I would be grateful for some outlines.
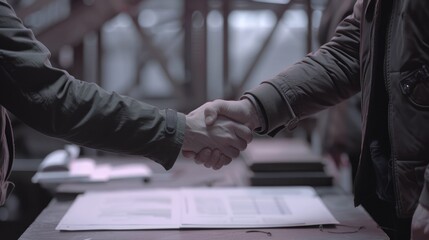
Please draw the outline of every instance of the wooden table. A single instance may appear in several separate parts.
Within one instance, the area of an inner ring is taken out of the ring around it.
[[[23,234],[19,240],[41,239],[46,240],[52,239],[83,240],[90,240],[101,239],[105,240],[150,239],[158,240],[169,239],[181,239],[185,240],[198,239],[211,239],[215,240],[240,239],[250,240],[273,239],[285,240],[302,239],[325,239],[329,240],[342,239],[369,239],[373,240],[382,239],[389,239],[370,217],[362,207],[353,207],[353,197],[345,193],[336,187],[326,187],[316,188],[324,203],[341,224],[334,226],[324,226],[284,228],[256,229],[202,229],[180,230],[151,230],[129,231],[93,231],[61,232],[54,229],[72,203],[76,192],[93,191],[101,191],[119,189],[127,189],[163,187],[202,186],[246,186],[246,168],[241,161],[235,161],[229,166],[218,171],[209,170],[195,164],[191,161],[180,160],[166,176],[156,175],[153,180],[148,183],[140,180],[118,181],[102,184],[64,184],[57,187],[57,198],[53,200]],[[163,172],[159,167],[155,167],[155,172]]]

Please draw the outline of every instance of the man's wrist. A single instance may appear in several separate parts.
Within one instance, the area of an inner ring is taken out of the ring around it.
[[[249,98],[245,97],[243,97],[240,101],[242,102],[245,108],[249,110],[249,115],[248,113],[249,119],[249,127],[253,130],[257,129],[261,127],[260,114],[258,114],[257,107]]]

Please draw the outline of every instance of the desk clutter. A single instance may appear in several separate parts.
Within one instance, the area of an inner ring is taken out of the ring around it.
[[[313,153],[309,145],[304,141],[296,139],[255,139],[248,147],[243,154],[244,160],[250,171],[250,184],[253,186],[290,186],[297,185],[320,186],[332,186],[333,181],[333,177],[328,174],[325,170],[324,157]]]
[[[32,183],[47,184],[55,184],[71,182],[105,182],[116,179],[135,178],[140,178],[148,180],[152,174],[151,170],[145,163],[125,163],[121,164],[97,163],[94,159],[88,158],[79,158],[80,148],[75,145],[66,145],[65,149],[55,150],[46,156],[41,163],[36,173],[32,179]]]
[[[238,239],[259,240],[266,237],[257,230],[269,232],[272,240],[295,239],[327,239],[332,240],[355,239],[365,239],[384,240],[388,238],[361,206],[354,208],[353,197],[336,187],[248,187],[248,168],[243,161],[234,161],[228,166],[217,171],[205,168],[190,161],[179,160],[169,172],[167,179],[156,175],[165,171],[153,161],[144,162],[152,169],[153,173],[148,183],[135,178],[91,184],[86,182],[64,183],[53,190],[56,196],[19,239],[23,240],[42,239],[63,239],[67,240],[84,239],[104,239],[108,240],[125,239]],[[331,224],[323,225],[323,233],[316,221],[314,206],[326,208],[340,224]],[[105,156],[95,159],[99,162],[138,162],[136,158],[112,159]],[[296,224],[317,224],[312,227],[292,227],[284,221],[288,219]],[[265,227],[270,224],[283,227]],[[152,229],[148,231],[135,231],[138,229]],[[84,193],[75,198],[76,193]],[[304,222],[304,218],[311,220]],[[228,179],[226,182],[219,179]]]

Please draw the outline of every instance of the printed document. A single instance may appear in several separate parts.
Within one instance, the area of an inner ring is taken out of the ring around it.
[[[253,187],[251,188],[194,188],[122,191],[103,193],[86,193],[78,197],[58,225],[56,230],[116,230],[157,229],[204,228],[249,228],[303,226],[326,224],[338,224],[338,222],[328,210],[312,187]]]

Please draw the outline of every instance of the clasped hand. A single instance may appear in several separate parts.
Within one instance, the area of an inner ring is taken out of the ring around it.
[[[417,208],[413,216],[411,230],[411,239],[414,240],[427,240],[429,236],[429,209],[420,204],[418,204]]]
[[[200,164],[204,164],[205,167],[212,168],[216,170],[230,163],[232,159],[237,157],[241,151],[245,149],[252,139],[252,131],[257,125],[254,120],[256,115],[252,105],[249,100],[232,101],[217,100],[207,103],[196,109],[186,116],[186,124],[185,137],[182,149],[183,155],[188,158],[194,158],[196,163]]]

